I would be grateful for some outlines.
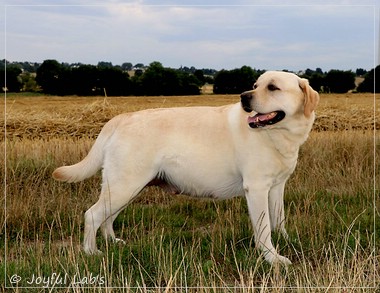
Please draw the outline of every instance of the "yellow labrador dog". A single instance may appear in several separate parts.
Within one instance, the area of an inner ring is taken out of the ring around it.
[[[194,196],[224,199],[236,196],[245,196],[254,230],[256,245],[262,249],[266,260],[270,263],[278,262],[287,265],[291,263],[289,259],[278,254],[271,241],[271,231],[279,230],[285,237],[283,196],[285,183],[296,167],[299,148],[307,138],[314,120],[314,112],[319,100],[319,95],[309,85],[308,81],[291,73],[270,71],[261,75],[255,84],[253,90],[242,93],[240,103],[218,107],[198,107],[155,109],[118,115],[109,121],[103,128],[88,155],[80,162],[74,165],[60,167],[54,171],[53,177],[59,181],[75,182],[83,180],[93,175],[102,168],[103,183],[99,200],[85,214],[84,249],[87,253],[98,253],[95,238],[99,226],[103,235],[117,241],[113,229],[113,220],[146,185],[158,185],[164,187],[175,193],[182,193]]]

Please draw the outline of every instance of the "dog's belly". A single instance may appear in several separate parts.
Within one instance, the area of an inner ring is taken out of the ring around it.
[[[182,168],[178,166],[164,166],[160,171],[157,178],[150,183],[164,188],[171,193],[179,193],[192,196],[217,198],[224,199],[244,195],[243,185],[243,181],[241,176],[231,170],[224,168],[211,168],[208,166],[202,166],[199,168]]]
[[[166,179],[160,179],[158,186],[165,189],[168,192],[174,194],[185,194],[190,196],[199,197],[203,197],[219,199],[225,199],[238,196],[242,196],[244,194],[242,186],[242,182],[238,180],[234,182],[222,181],[215,184],[210,184],[210,182],[196,182],[192,180],[179,180],[175,178],[170,180]],[[157,185],[157,178],[156,180],[154,185]]]

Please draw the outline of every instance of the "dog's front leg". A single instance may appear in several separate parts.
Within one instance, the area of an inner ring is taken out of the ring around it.
[[[284,189],[286,180],[272,187],[269,192],[269,210],[271,226],[271,230],[280,232],[285,239],[289,239],[287,232],[285,228],[285,222],[284,199]]]
[[[257,187],[250,185],[245,185],[245,190],[248,207],[255,235],[255,241],[257,246],[263,251],[265,259],[271,264],[276,263],[281,263],[285,265],[289,265],[292,263],[289,259],[278,254],[272,243],[271,238],[271,230],[269,210],[268,203],[268,198],[269,188],[263,187]]]

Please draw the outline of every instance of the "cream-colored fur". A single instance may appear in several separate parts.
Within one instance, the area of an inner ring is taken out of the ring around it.
[[[84,250],[88,253],[98,253],[95,240],[97,229],[101,227],[104,237],[110,237],[116,240],[112,225],[115,218],[146,185],[159,183],[160,186],[169,186],[174,193],[184,193],[189,195],[222,199],[237,196],[246,196],[257,245],[262,250],[266,260],[271,263],[279,262],[286,265],[291,263],[289,259],[278,254],[271,241],[271,230],[278,230],[285,236],[283,196],[285,183],[295,168],[297,161],[299,147],[307,138],[314,120],[314,110],[318,103],[319,96],[309,85],[307,81],[289,73],[279,72],[267,72],[258,79],[253,90],[242,94],[242,102],[220,107],[198,107],[155,109],[119,115],[109,121],[103,128],[86,158],[75,165],[60,167],[54,171],[53,177],[59,181],[76,182],[92,176],[99,169],[103,168],[103,182],[99,200],[85,214]],[[256,113],[269,113],[273,111],[283,111],[286,117],[274,124],[252,129],[248,123]]]

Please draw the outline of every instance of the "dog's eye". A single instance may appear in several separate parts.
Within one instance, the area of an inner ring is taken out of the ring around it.
[[[257,84],[256,83],[253,85],[253,89],[256,89],[257,88]]]
[[[270,91],[274,91],[279,90],[279,88],[273,84],[269,84],[268,86],[268,90]]]

